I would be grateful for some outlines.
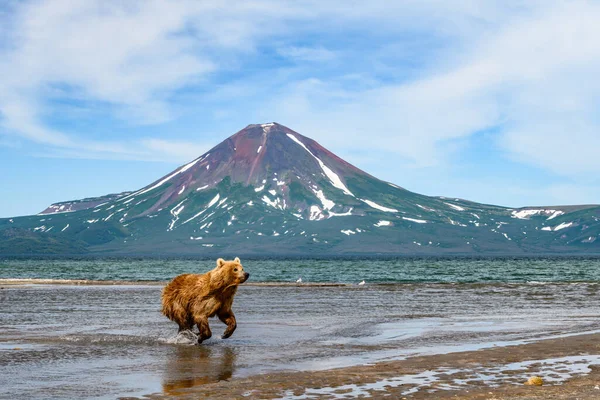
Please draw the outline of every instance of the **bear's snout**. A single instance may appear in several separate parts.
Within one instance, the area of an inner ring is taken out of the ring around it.
[[[244,274],[244,282],[249,278],[250,274],[246,272]]]

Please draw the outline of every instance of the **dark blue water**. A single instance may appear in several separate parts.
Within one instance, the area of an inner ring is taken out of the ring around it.
[[[305,283],[356,283],[364,280],[369,283],[488,283],[535,282],[600,282],[600,258],[574,257],[555,257],[549,258],[412,258],[328,259],[324,260],[308,259],[241,259],[245,269],[251,273],[251,282],[295,282],[300,276]],[[126,281],[164,281],[182,273],[202,273],[214,268],[215,260],[155,259],[95,259],[10,259],[0,260],[0,278],[67,279]]]

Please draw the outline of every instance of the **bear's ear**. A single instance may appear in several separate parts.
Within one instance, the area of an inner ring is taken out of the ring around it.
[[[233,260],[235,261],[233,262],[240,263],[240,261],[239,257],[237,257]]]
[[[218,258],[216,262],[217,268],[218,268],[224,265],[225,264],[225,260],[221,258],[219,258],[219,260]]]

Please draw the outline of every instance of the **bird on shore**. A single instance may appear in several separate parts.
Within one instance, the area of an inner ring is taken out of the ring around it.
[[[296,282],[297,283],[302,283],[302,279],[303,278],[299,277]]]
[[[359,283],[357,284],[360,286],[362,286],[366,284],[366,283],[364,280]]]

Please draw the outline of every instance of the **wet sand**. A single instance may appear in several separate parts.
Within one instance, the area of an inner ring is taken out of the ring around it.
[[[427,356],[412,357],[402,360],[314,372],[271,373],[240,379],[223,376],[219,383],[204,379],[189,379],[163,384],[163,393],[151,395],[143,398],[160,399],[175,397],[183,399],[209,398],[214,399],[249,398],[272,399],[309,399],[314,398],[337,399],[360,397],[406,399],[485,399],[489,400],[528,399],[600,399],[600,333],[570,336],[514,346],[498,347],[474,351]],[[530,376],[541,376],[545,382],[543,386],[530,386],[523,384]]]

